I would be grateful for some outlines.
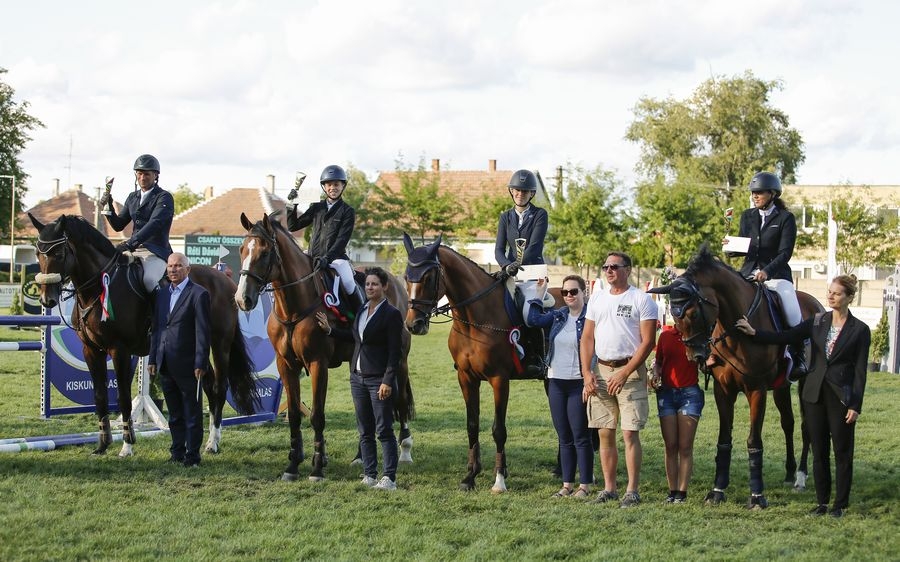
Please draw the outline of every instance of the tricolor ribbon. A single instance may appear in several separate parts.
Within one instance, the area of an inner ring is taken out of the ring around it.
[[[102,310],[101,321],[105,321],[108,319],[115,321],[114,313],[110,297],[109,288],[110,279],[108,273],[104,272],[101,277],[102,290],[101,299],[101,306]]]

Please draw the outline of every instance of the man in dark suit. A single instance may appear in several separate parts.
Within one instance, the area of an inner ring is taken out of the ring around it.
[[[100,200],[100,207],[107,207],[107,221],[115,231],[120,232],[130,223],[134,222],[132,236],[121,243],[115,248],[121,252],[129,252],[142,260],[144,269],[143,284],[148,293],[154,293],[162,276],[166,271],[166,261],[172,250],[169,241],[169,234],[174,214],[174,200],[171,194],[158,185],[160,170],[160,163],[153,155],[145,154],[138,157],[134,163],[135,181],[136,189],[127,197],[120,214],[115,211],[110,193],[104,194]]]
[[[210,339],[209,316],[210,299],[208,292],[202,286],[195,284],[188,279],[190,264],[186,256],[179,253],[173,253],[168,257],[166,270],[170,285],[161,291],[156,301],[154,329],[152,335],[148,366],[151,377],[158,373],[169,412],[169,428],[172,439],[170,462],[180,462],[189,467],[197,467],[200,463],[200,447],[203,436],[203,415],[199,389],[201,380],[209,367]]]

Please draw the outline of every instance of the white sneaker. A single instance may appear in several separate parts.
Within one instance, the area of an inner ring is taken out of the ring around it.
[[[372,487],[376,485],[376,479],[368,476],[364,476],[361,480],[361,484],[367,487]]]
[[[392,491],[397,489],[396,483],[386,476],[383,476],[379,482],[372,487],[375,489]]]

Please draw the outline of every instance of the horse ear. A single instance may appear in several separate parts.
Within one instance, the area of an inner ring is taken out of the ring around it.
[[[404,244],[407,254],[411,254],[414,250],[414,245],[409,235],[405,232],[403,232],[403,240]]]
[[[674,285],[670,284],[668,285],[649,289],[646,293],[655,294],[670,294]]]
[[[429,246],[429,250],[431,251],[435,251],[441,244],[442,240],[442,234],[439,234],[438,238]]]
[[[252,224],[243,211],[240,218],[242,226],[249,232],[252,228]]]
[[[44,226],[38,219],[29,212],[27,214],[35,228],[39,231],[43,230]]]

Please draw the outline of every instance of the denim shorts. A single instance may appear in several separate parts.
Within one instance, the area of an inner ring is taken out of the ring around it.
[[[659,389],[656,394],[657,398],[658,412],[659,417],[671,416],[678,414],[686,415],[695,418],[700,418],[705,402],[705,398],[703,390],[697,385],[681,388],[672,388],[664,387]]]

